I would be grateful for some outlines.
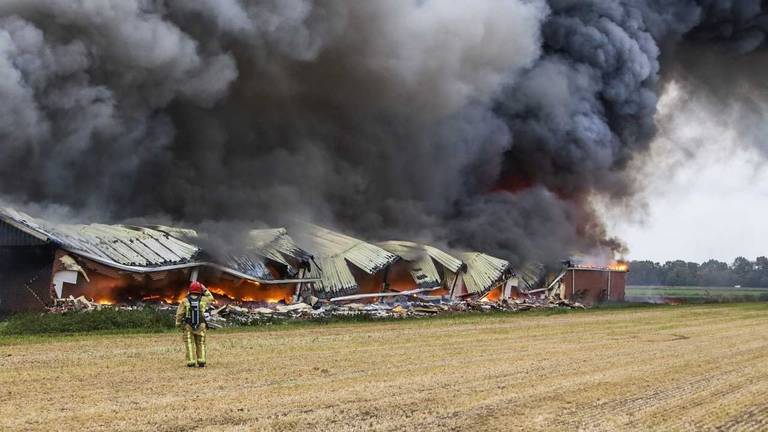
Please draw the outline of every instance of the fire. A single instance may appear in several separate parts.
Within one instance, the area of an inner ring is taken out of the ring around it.
[[[630,269],[627,263],[622,261],[619,261],[612,263],[609,267],[610,270],[620,272],[626,272]]]
[[[208,290],[215,294],[222,295],[226,295],[226,293],[223,289],[215,287],[209,287]]]
[[[571,267],[578,269],[606,270],[618,272],[629,272],[629,266],[627,262],[623,261],[616,261],[606,266],[605,265],[585,264],[574,265]]]
[[[101,299],[97,301],[98,304],[103,305],[114,305],[115,303],[115,301],[107,299]]]

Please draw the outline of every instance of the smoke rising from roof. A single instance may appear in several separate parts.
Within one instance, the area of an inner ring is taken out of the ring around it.
[[[518,263],[531,259],[548,261],[595,247],[619,248],[606,234],[588,202],[593,193],[625,201],[637,187],[627,172],[628,163],[644,154],[654,133],[657,97],[667,61],[671,76],[684,78],[691,70],[680,51],[696,45],[717,54],[734,47],[747,58],[763,45],[765,21],[760,1],[477,0],[472,2],[397,0],[374,2],[307,0],[121,0],[94,2],[67,0],[8,0],[0,4],[0,192],[6,199],[73,209],[112,220],[158,215],[192,224],[243,221],[282,225],[297,217],[335,226],[375,239],[410,238],[461,248],[480,249]]]

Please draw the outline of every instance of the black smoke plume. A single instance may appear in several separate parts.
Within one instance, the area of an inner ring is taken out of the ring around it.
[[[629,200],[637,187],[626,167],[645,154],[655,133],[654,118],[659,91],[672,76],[702,84],[713,80],[697,76],[686,54],[694,49],[720,56],[758,57],[765,42],[766,17],[760,1],[586,0],[480,0],[469,2],[430,0],[347,1],[315,0],[120,0],[92,2],[69,0],[6,0],[0,3],[0,194],[7,200],[94,215],[113,221],[151,216],[187,224],[215,223],[283,225],[294,219],[308,219],[377,239],[414,238],[458,248],[480,249],[515,261],[556,260],[573,252],[621,246],[607,235],[589,200],[597,194],[619,202]]]

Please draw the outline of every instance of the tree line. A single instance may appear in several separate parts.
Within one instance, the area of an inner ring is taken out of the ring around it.
[[[632,285],[700,286],[719,286],[768,287],[768,258],[761,256],[752,261],[744,257],[738,257],[730,264],[712,259],[701,264],[682,260],[668,261],[663,264],[647,260],[630,262],[630,271],[628,275],[627,284]]]

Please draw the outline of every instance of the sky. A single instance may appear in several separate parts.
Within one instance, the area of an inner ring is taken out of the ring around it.
[[[661,98],[657,120],[660,125],[659,137],[652,143],[651,157],[636,168],[638,178],[646,183],[644,190],[634,201],[629,210],[615,211],[603,209],[610,233],[624,240],[630,250],[627,258],[635,260],[646,259],[662,262],[675,259],[699,262],[712,258],[731,263],[737,255],[752,259],[761,255],[768,255],[768,172],[765,165],[765,155],[760,155],[755,146],[745,145],[743,137],[736,133],[732,120],[741,113],[731,107],[711,107],[686,97],[685,90],[673,85]]]

